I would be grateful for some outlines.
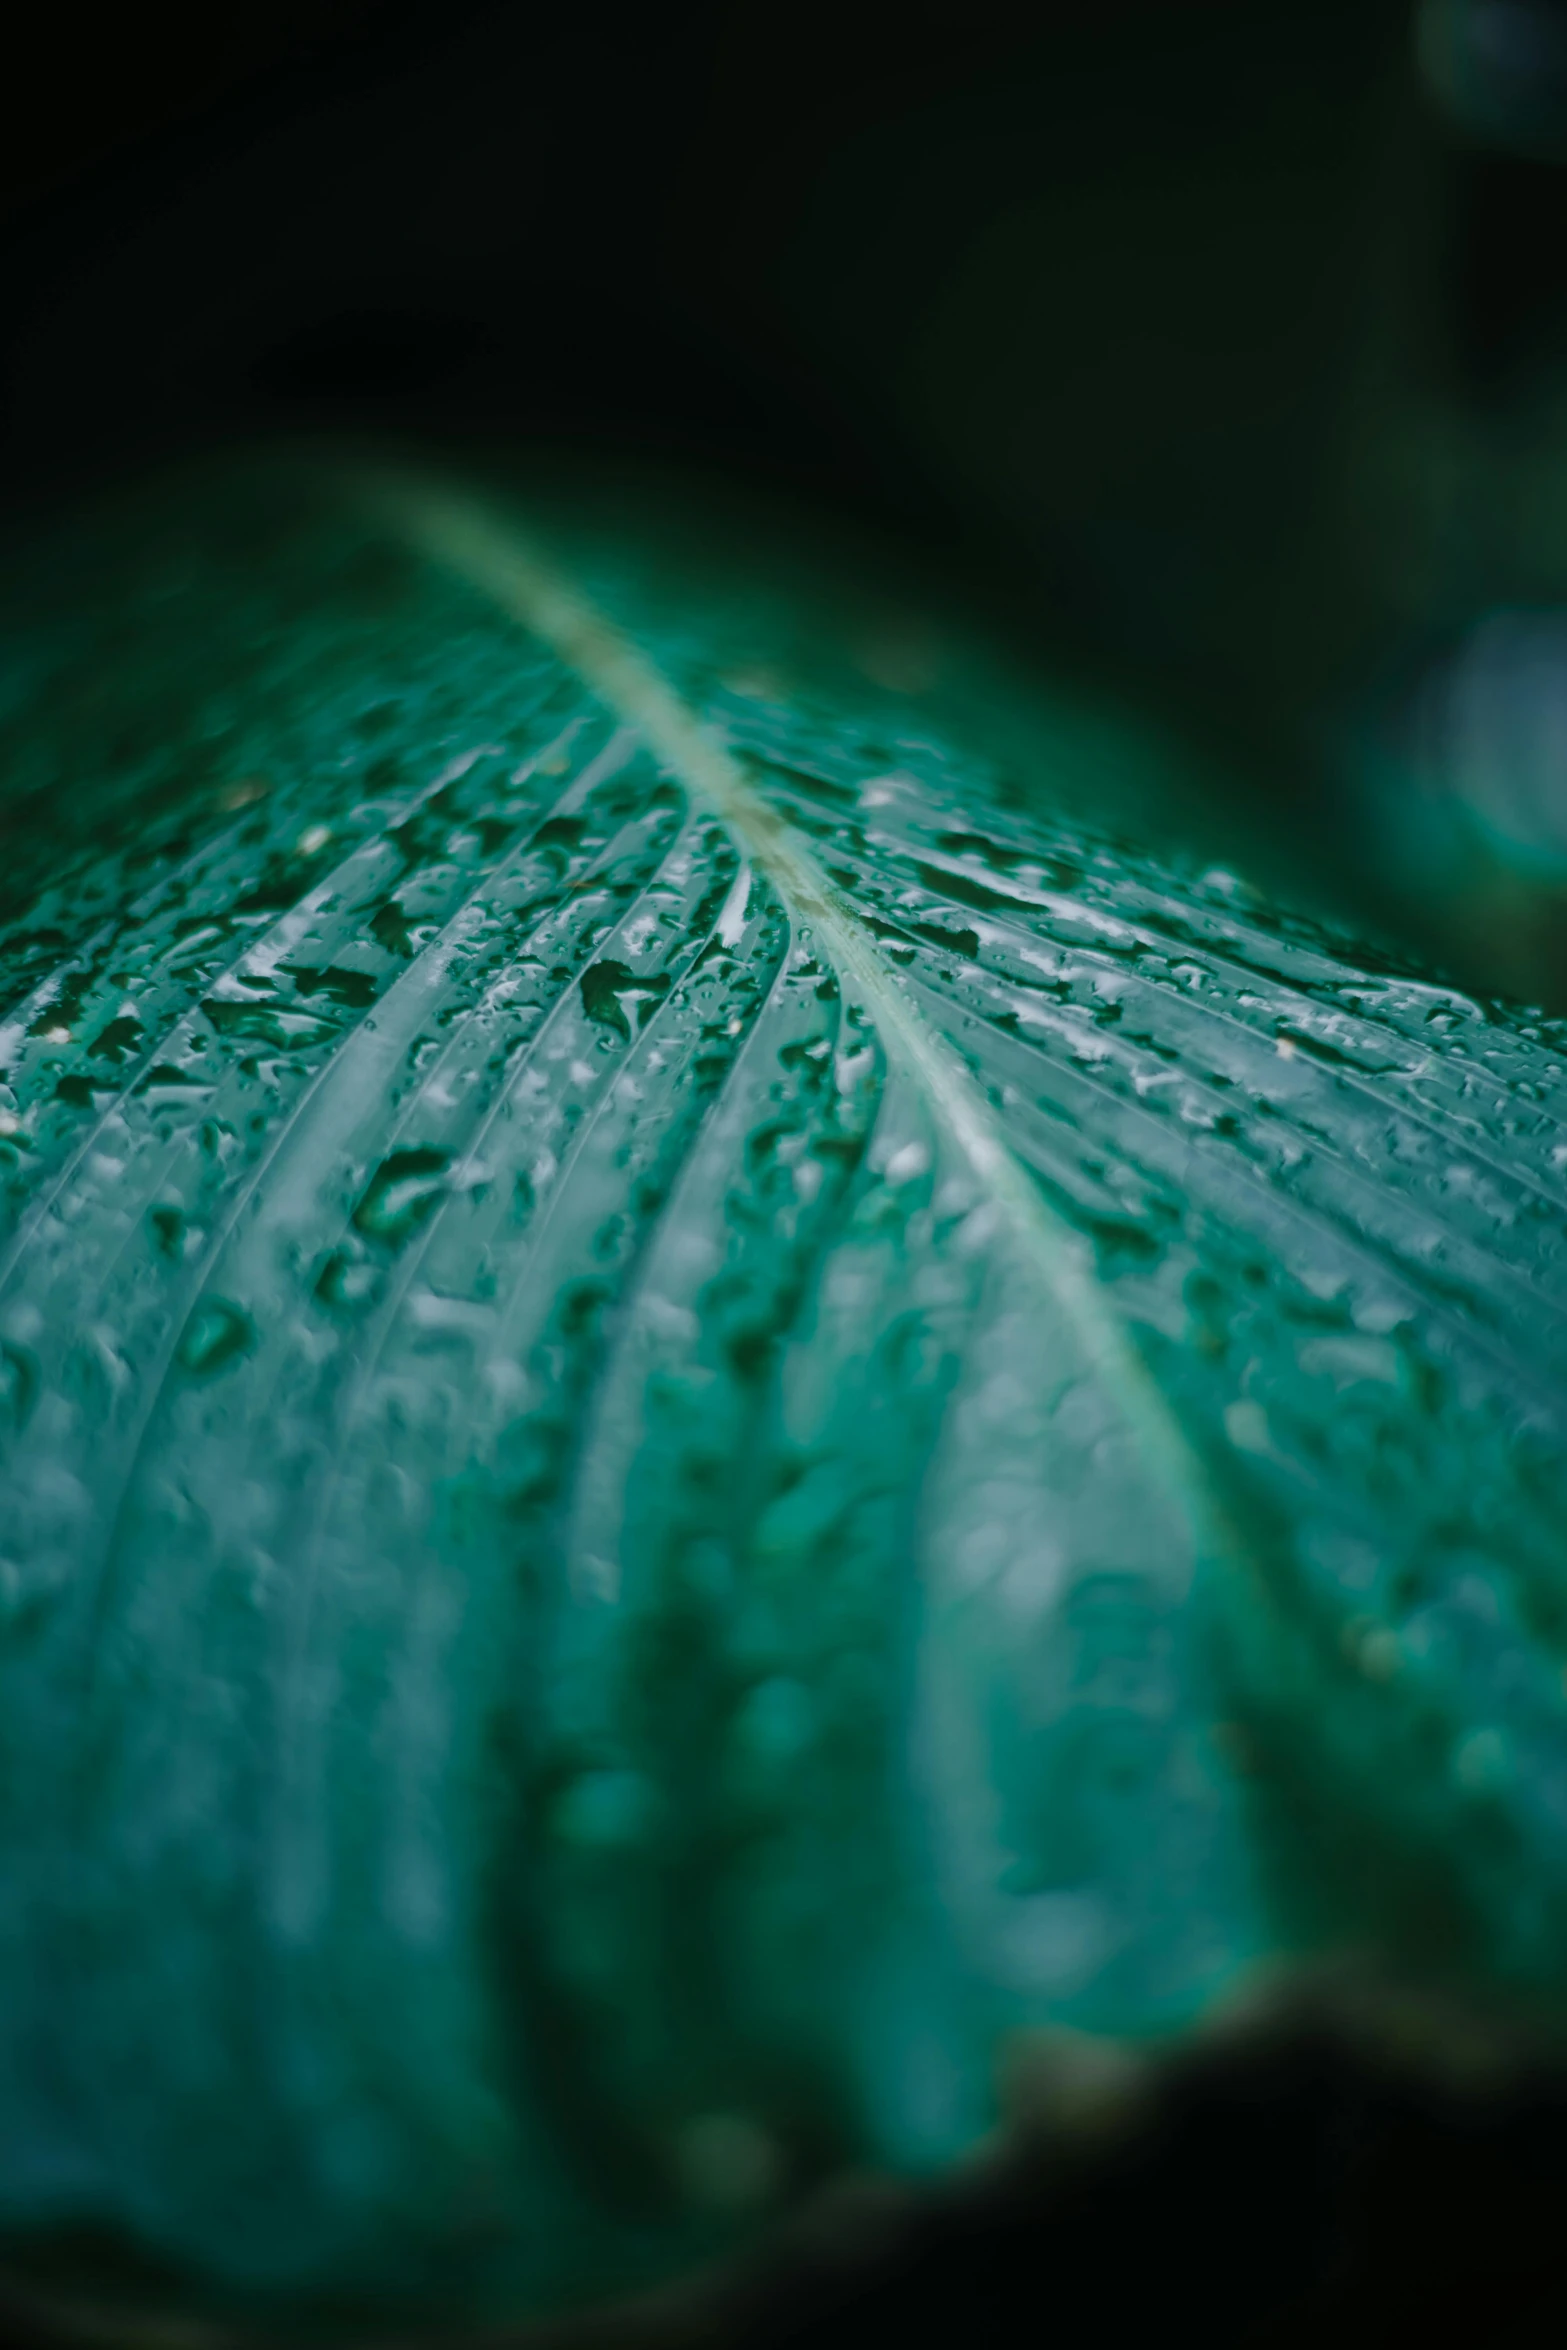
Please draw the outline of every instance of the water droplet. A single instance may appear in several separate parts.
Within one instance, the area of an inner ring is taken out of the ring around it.
[[[591,965],[582,975],[580,983],[584,1005],[589,1017],[625,1042],[630,1042],[632,1016],[642,1027],[655,1004],[667,995],[672,981],[665,970],[638,974],[622,961],[607,957]]]
[[[340,965],[320,967],[283,964],[282,968],[294,981],[297,993],[306,998],[321,993],[331,1001],[352,1009],[366,1009],[375,1001],[379,982],[370,974]]]
[[[196,1376],[207,1377],[225,1368],[251,1349],[256,1335],[251,1317],[238,1305],[220,1298],[207,1298],[200,1303],[185,1326],[178,1350],[178,1361],[184,1369]]]
[[[173,1261],[179,1261],[182,1251],[185,1228],[185,1217],[180,1209],[167,1205],[158,1205],[149,1210],[149,1218],[160,1253]]]
[[[117,1064],[129,1057],[140,1044],[143,1032],[142,1023],[133,1013],[123,1013],[105,1025],[89,1047],[94,1056],[107,1059]]]
[[[355,1227],[367,1236],[398,1248],[432,1211],[443,1188],[450,1153],[427,1145],[395,1150],[381,1163],[352,1215]]]
[[[379,1284],[380,1270],[366,1259],[354,1255],[345,1249],[337,1249],[329,1255],[316,1281],[314,1293],[319,1302],[334,1311],[349,1312],[356,1310],[371,1300]]]

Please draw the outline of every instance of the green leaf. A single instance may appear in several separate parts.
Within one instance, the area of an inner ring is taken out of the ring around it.
[[[1175,754],[1058,696],[1016,688],[957,632],[887,641],[852,585],[539,499],[533,513],[407,478],[295,484],[252,471],[83,525],[18,566],[3,704],[11,788],[0,1103],[9,1235],[0,1254],[0,2220],[16,2245],[86,2222],[164,2258],[210,2296],[492,2315],[607,2294],[708,2258],[847,2165],[938,2172],[994,2128],[996,2071],[1021,2035],[1064,2028],[1155,2051],[1243,2000],[1277,1966],[1349,1942],[1407,1991],[1454,1990],[1497,2021],[1556,2030],[1567,1985],[1567,1645],[1563,1033],[1346,945],[1126,824],[1159,776],[1200,833]]]

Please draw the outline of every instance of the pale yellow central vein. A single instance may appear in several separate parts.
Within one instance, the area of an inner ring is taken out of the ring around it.
[[[982,1093],[957,1053],[920,1013],[848,896],[825,875],[805,839],[764,799],[738,760],[686,705],[652,661],[578,591],[529,535],[462,492],[399,476],[372,485],[371,503],[404,539],[476,587],[547,645],[632,727],[695,800],[721,821],[746,859],[767,878],[797,930],[809,923],[819,946],[868,1007],[888,1055],[924,1092],[985,1196],[992,1201],[1082,1345],[1090,1366],[1135,1434],[1142,1458],[1176,1507],[1194,1553],[1212,1555],[1222,1538],[1205,1495],[1201,1468],[1172,1413],[1101,1290],[1080,1239],[1056,1217],[1005,1141]]]

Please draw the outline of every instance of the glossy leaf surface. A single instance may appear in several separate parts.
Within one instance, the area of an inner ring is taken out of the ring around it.
[[[0,1299],[0,2214],[12,2235],[90,2219],[223,2291],[500,2313],[604,2294],[703,2259],[845,2163],[939,2170],[994,2125],[996,2067],[1014,2033],[1050,2024],[1156,2044],[1224,2006],[1264,1960],[1350,1935],[1405,1973],[1550,2019],[1567,1980],[1564,1040],[1554,1028],[1352,954],[1219,869],[1153,854],[1094,806],[1094,765],[1136,767],[1147,747],[1043,700],[945,722],[845,659],[840,608],[742,563],[716,581],[683,552],[403,481],[280,489],[269,475],[81,532],[16,588],[4,686],[12,832],[5,886]]]

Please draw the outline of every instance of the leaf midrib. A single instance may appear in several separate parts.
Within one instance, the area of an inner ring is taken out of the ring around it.
[[[691,795],[725,826],[741,855],[766,877],[797,934],[809,925],[840,972],[860,990],[887,1053],[917,1085],[1068,1325],[1137,1441],[1138,1452],[1183,1524],[1194,1560],[1233,1551],[1234,1538],[1207,1492],[1201,1463],[1116,1313],[1103,1300],[1076,1236],[1052,1211],[1005,1141],[960,1057],[920,1014],[851,899],[824,874],[807,842],[758,792],[740,763],[686,705],[647,655],[596,609],[528,532],[494,516],[473,496],[415,476],[370,477],[360,491],[381,522],[428,559],[463,579],[543,642],[642,738]]]

